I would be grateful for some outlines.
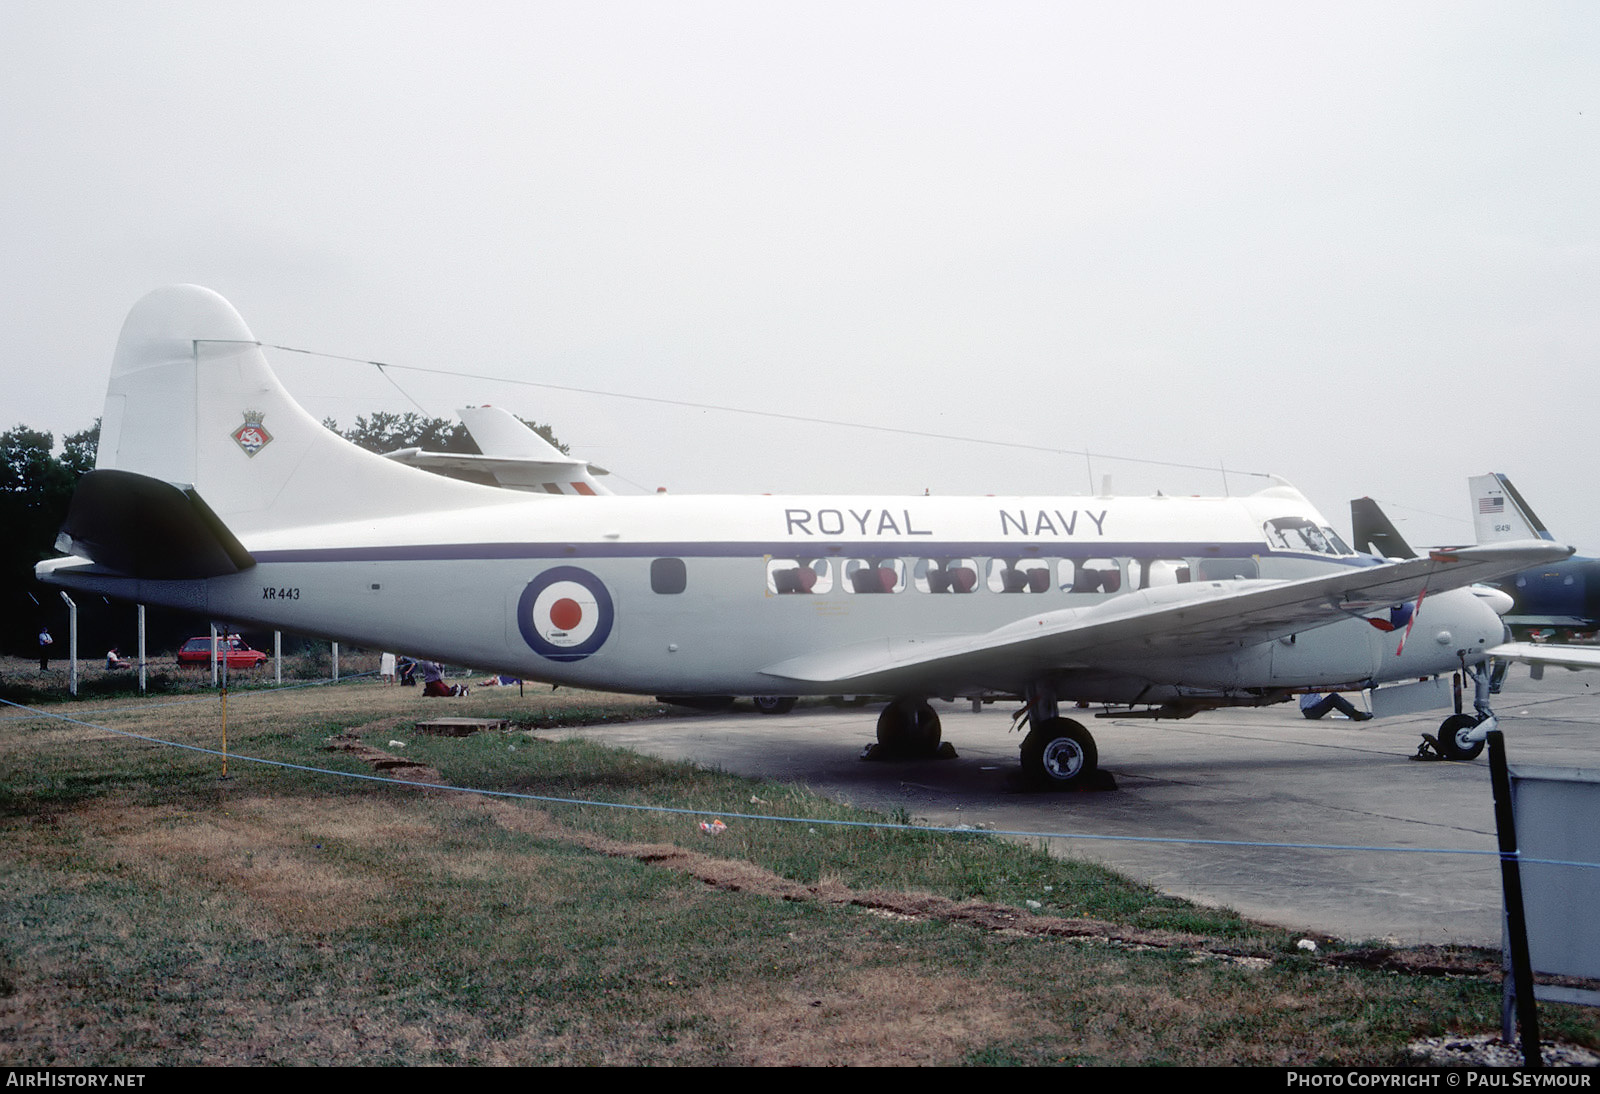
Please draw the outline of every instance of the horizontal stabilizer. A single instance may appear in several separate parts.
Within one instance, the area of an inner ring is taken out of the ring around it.
[[[557,452],[551,457],[542,459],[471,454],[432,452],[413,447],[384,453],[385,458],[440,475],[480,484],[533,492],[583,494],[592,495],[611,492],[593,483],[590,474],[599,470],[583,460],[564,456]]]
[[[99,566],[133,577],[152,579],[200,579],[237,573],[256,565],[253,558],[194,490],[136,473],[110,469],[93,471],[80,479],[57,545],[58,549],[88,558]]]
[[[585,460],[568,455],[508,411],[500,407],[482,406],[462,408],[457,412],[482,455],[468,455],[428,452],[413,447],[385,454],[389,459],[445,476],[508,489],[555,494],[604,495],[613,493],[594,478],[609,472]]]

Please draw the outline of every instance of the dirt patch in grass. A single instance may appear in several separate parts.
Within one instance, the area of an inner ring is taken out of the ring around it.
[[[934,976],[900,968],[868,968],[811,991],[803,988],[752,998],[720,992],[698,999],[695,1006],[716,1023],[737,1030],[733,1040],[741,1049],[737,1063],[756,1066],[879,1066],[899,1064],[935,1064],[957,1059],[972,1046],[1025,1039],[1042,1033],[1042,1025],[1022,992],[974,992],[972,984],[959,976]]]
[[[354,871],[349,861],[329,861],[328,848],[334,841],[359,844],[377,852],[426,834],[419,826],[398,821],[375,803],[251,797],[232,800],[225,809],[196,814],[168,807],[89,807],[75,817],[86,833],[97,832],[114,839],[125,852],[121,859],[126,869],[148,870],[154,883],[175,872],[248,897],[253,908],[245,920],[264,915],[278,928],[313,932],[327,931],[370,920],[390,884],[379,871]]]
[[[327,750],[349,754],[371,766],[375,773],[405,781],[438,785],[445,783],[442,774],[432,766],[387,752],[369,745],[361,740],[362,735],[389,729],[397,729],[403,719],[390,719],[385,721],[345,731],[328,739]]]

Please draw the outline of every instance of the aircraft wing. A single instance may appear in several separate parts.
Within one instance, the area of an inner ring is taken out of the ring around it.
[[[1546,543],[1528,542],[1436,551],[1426,557],[1363,567],[1296,581],[1246,579],[1165,586],[1110,598],[1092,607],[1061,609],[1029,617],[985,634],[882,641],[805,655],[766,667],[763,672],[779,679],[835,683],[863,691],[901,676],[998,674],[1029,676],[1053,669],[1090,668],[1151,657],[1197,656],[1252,645],[1346,619],[1353,615],[1413,599],[1423,592],[1442,592],[1572,554],[1572,548]]]
[[[1535,666],[1556,666],[1573,670],[1586,669],[1600,669],[1600,647],[1523,642],[1513,642],[1494,647],[1486,652],[1497,658],[1519,661]]]

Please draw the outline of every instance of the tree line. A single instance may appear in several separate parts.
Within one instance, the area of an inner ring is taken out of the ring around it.
[[[67,610],[56,589],[36,582],[33,571],[38,562],[59,555],[54,545],[79,477],[94,469],[100,430],[98,418],[91,427],[64,436],[58,454],[54,434],[19,424],[0,435],[0,583],[7,607],[0,615],[0,648],[19,656],[36,657],[38,628],[48,626],[56,639],[52,656],[66,659]],[[358,417],[349,429],[341,429],[334,419],[325,419],[323,425],[364,449],[380,453],[407,448],[475,455],[480,451],[461,421],[381,411]],[[132,608],[97,611],[80,602],[80,657],[97,658],[112,644],[128,653],[136,646]],[[148,611],[147,615],[147,648],[168,650],[192,634],[204,633],[207,622],[184,613]],[[548,425],[520,419],[565,454],[569,451]]]

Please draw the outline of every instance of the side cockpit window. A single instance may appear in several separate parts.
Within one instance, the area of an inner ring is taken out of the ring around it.
[[[1307,519],[1295,517],[1283,517],[1266,521],[1263,527],[1266,539],[1270,547],[1275,550],[1312,553],[1335,556],[1354,554],[1331,527],[1318,525]]]

